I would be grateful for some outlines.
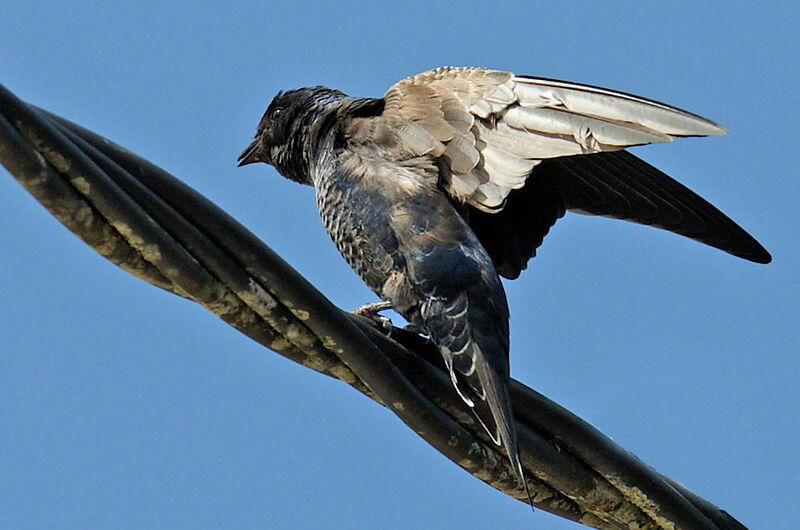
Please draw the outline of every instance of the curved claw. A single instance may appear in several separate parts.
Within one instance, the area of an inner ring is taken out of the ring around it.
[[[388,332],[392,331],[393,325],[390,319],[379,315],[379,312],[389,309],[392,309],[392,304],[387,301],[368,303],[361,306],[352,312],[353,314],[369,318],[379,324]]]

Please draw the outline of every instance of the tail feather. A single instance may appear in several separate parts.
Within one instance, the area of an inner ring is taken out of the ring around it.
[[[524,490],[529,503],[533,507],[532,501],[525,477],[524,469],[520,458],[508,384],[508,376],[497,372],[486,359],[482,350],[477,343],[471,342],[465,350],[456,355],[444,348],[442,352],[455,389],[464,402],[469,405],[475,417],[496,445],[505,448],[514,474]],[[458,365],[467,366],[467,370],[459,370]],[[469,357],[469,362],[465,362],[465,357]]]
[[[495,444],[500,445],[498,437],[506,450],[515,476],[524,489],[529,504],[533,509],[533,504],[528,487],[520,457],[512,409],[507,376],[505,381],[485,362],[477,361],[476,366],[476,371],[484,389],[485,400],[491,412],[492,418],[496,426],[496,436],[492,437]],[[476,357],[481,358],[482,354],[478,345],[474,346],[478,353]],[[478,416],[479,420],[486,429],[486,423]],[[491,431],[486,431],[491,435]]]
[[[529,501],[532,505],[519,452],[509,390],[508,337],[508,313],[504,295],[496,275],[493,282],[473,285],[451,297],[438,297],[429,299],[423,306],[421,313],[426,329],[440,350],[456,391],[497,446],[505,447],[514,475],[524,488]]]

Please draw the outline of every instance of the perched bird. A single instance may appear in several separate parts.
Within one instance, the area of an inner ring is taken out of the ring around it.
[[[509,309],[499,275],[512,280],[520,274],[555,221],[569,211],[614,217],[670,230],[754,262],[767,263],[772,258],[758,242],[715,207],[662,172],[623,149],[630,146],[669,141],[676,137],[722,135],[727,129],[697,115],[644,98],[597,87],[478,68],[442,67],[404,79],[389,88],[382,98],[355,98],[322,86],[279,92],[268,106],[253,141],[239,157],[239,166],[261,161],[272,165],[286,178],[315,187],[317,205],[326,229],[348,263],[375,293],[410,322],[427,333],[440,350],[456,391],[472,410],[496,445],[505,447],[516,477],[524,485],[509,393]]]

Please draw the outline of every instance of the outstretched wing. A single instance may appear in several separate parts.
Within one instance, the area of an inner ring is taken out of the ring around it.
[[[728,217],[701,197],[656,168],[625,150],[588,155],[545,160],[535,168],[526,185],[510,193],[505,206],[499,213],[491,214],[469,207],[467,214],[470,225],[492,258],[499,274],[510,279],[518,277],[553,224],[568,211],[618,218],[664,229],[696,240],[754,262],[768,263],[772,257],[755,239]]]
[[[665,228],[753,261],[768,262],[770,256],[752,237],[707,202],[666,175],[632,155],[619,152],[628,146],[670,141],[677,137],[725,134],[726,128],[696,115],[658,102],[601,88],[484,69],[443,67],[400,80],[384,94],[384,116],[414,123],[407,136],[439,161],[440,185],[454,198],[467,205],[468,219],[504,276],[516,277],[552,225],[567,209],[613,217]]]

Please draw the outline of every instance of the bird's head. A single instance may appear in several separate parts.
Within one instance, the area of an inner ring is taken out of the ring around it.
[[[310,185],[308,174],[308,157],[315,147],[318,140],[319,125],[325,111],[329,109],[345,95],[339,91],[323,87],[302,88],[278,93],[272,100],[260,121],[254,139],[238,157],[239,166],[260,162],[272,165],[286,178]]]

